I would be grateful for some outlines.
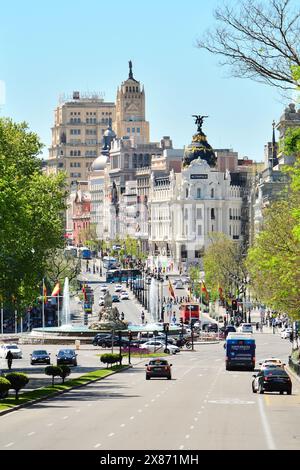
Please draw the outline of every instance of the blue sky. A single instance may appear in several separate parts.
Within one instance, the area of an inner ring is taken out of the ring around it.
[[[209,115],[204,128],[210,143],[214,148],[234,148],[242,157],[246,155],[258,161],[263,159],[263,146],[271,137],[273,119],[278,120],[285,104],[276,89],[249,81],[230,77],[228,71],[218,65],[218,59],[195,47],[196,41],[209,27],[214,25],[213,10],[220,0],[175,0],[129,1],[115,0],[111,2],[100,0],[44,0],[13,0],[1,4],[0,51],[0,80],[4,80],[6,91],[5,104],[0,107],[0,116],[9,116],[18,121],[26,120],[48,148],[51,140],[50,129],[53,123],[53,113],[60,93],[70,93],[74,90],[87,91],[103,91],[107,101],[115,101],[117,86],[128,77],[128,61],[132,59],[134,77],[144,84],[146,93],[146,116],[150,123],[150,136],[153,141],[159,140],[163,135],[170,135],[176,148],[189,144],[195,128],[191,114]],[[49,156],[46,148],[43,156]]]

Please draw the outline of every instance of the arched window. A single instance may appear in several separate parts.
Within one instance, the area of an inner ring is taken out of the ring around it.
[[[211,188],[211,198],[214,198],[214,188]]]
[[[78,156],[81,156],[81,151],[79,149],[78,154]]]
[[[187,186],[186,190],[186,194],[185,195],[187,199],[189,196],[189,189]]]
[[[214,220],[215,218],[215,211],[213,207],[211,210],[211,219]]]
[[[70,156],[73,156],[73,151],[70,151]]]

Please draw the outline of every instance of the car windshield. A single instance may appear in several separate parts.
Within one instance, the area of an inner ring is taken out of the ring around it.
[[[48,354],[47,351],[43,350],[37,350],[32,352],[34,353],[32,354],[37,355],[46,355]]]
[[[18,346],[16,345],[7,345],[6,348],[9,349],[18,349]]]
[[[149,365],[153,365],[158,366],[156,365],[163,366],[161,365],[166,366],[168,365],[168,362],[163,360],[152,360],[154,361],[150,361],[149,364]]]
[[[58,355],[68,355],[73,354],[73,351],[71,350],[66,350],[68,349],[59,351]]]

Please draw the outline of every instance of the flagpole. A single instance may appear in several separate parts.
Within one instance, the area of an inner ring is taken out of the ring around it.
[[[59,301],[59,296],[60,298],[59,292],[57,297],[58,301],[57,304],[58,302],[58,328],[60,325],[60,316]]]
[[[44,278],[43,278],[42,295],[42,326],[44,330],[45,327],[45,297],[44,298],[45,291]]]

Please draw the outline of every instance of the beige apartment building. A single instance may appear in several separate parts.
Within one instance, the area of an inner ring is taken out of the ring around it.
[[[74,91],[72,97],[62,100],[55,110],[54,115],[54,125],[52,128],[52,144],[49,150],[49,158],[47,162],[47,172],[50,173],[56,172],[61,170],[67,172],[67,181],[69,186],[73,185],[79,180],[87,180],[90,167],[97,156],[101,154],[103,135],[111,120],[113,127],[115,120],[115,103],[111,102],[105,102],[99,94],[84,94]]]

